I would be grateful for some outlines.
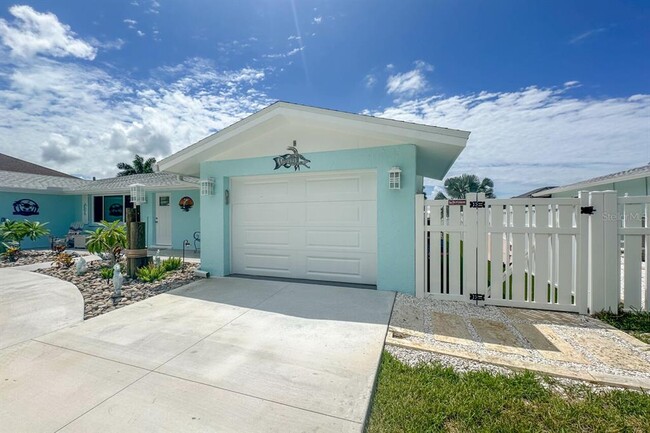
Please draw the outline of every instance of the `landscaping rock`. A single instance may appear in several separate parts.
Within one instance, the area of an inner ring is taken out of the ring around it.
[[[198,264],[185,263],[182,268],[166,274],[164,279],[158,281],[147,283],[134,279],[125,278],[121,290],[122,297],[114,299],[110,298],[114,293],[111,280],[102,279],[99,272],[99,268],[111,266],[109,262],[95,261],[87,263],[88,271],[83,275],[76,275],[75,267],[65,268],[50,267],[36,271],[76,284],[84,299],[84,318],[88,319],[174,289],[189,283],[195,280],[194,271],[198,268]]]

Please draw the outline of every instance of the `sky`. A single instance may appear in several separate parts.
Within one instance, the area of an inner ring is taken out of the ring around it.
[[[545,185],[561,185],[650,163],[650,1],[513,1],[399,0],[395,1],[207,0],[87,0],[0,2],[0,152],[85,178],[115,176],[117,161],[131,161],[135,153],[161,159],[278,100],[470,131],[468,145],[447,175],[470,173],[493,179],[497,196],[508,197]],[[429,189],[441,182],[427,179]]]

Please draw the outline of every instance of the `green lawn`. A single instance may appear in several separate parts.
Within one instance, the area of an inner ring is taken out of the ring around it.
[[[511,376],[495,375],[484,372],[476,372],[460,374],[436,364],[410,367],[403,364],[389,354],[384,352],[367,432],[371,433],[392,432],[535,432],[650,432],[650,395],[631,391],[619,391],[597,394],[585,386],[566,387],[564,396],[543,387],[538,377],[531,373],[518,373]]]
[[[646,343],[650,344],[650,312],[636,311],[621,311],[617,313],[607,312],[605,311],[595,314],[595,317],[638,338]]]

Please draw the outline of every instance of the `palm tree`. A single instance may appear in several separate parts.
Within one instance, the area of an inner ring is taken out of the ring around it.
[[[456,177],[447,178],[444,183],[446,194],[442,192],[438,192],[435,199],[444,199],[449,198],[460,199],[465,198],[466,193],[485,193],[486,198],[495,198],[493,181],[489,178],[483,178],[481,181],[478,176],[471,174],[463,174]]]
[[[157,160],[153,156],[145,161],[141,156],[136,154],[133,162],[133,166],[127,163],[121,162],[117,164],[117,168],[121,170],[116,176],[126,176],[135,174],[150,173],[154,173],[153,167]]]

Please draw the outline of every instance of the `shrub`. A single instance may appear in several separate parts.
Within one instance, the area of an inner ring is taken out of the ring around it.
[[[157,266],[154,264],[150,264],[140,268],[136,270],[136,274],[137,278],[144,282],[151,282],[156,281],[163,278],[166,272],[162,266]]]
[[[119,259],[121,252],[127,245],[126,227],[122,225],[120,221],[116,221],[112,222],[102,221],[99,228],[94,231],[86,231],[89,235],[86,241],[86,247],[89,252],[97,254],[104,253],[109,253],[111,256],[111,264],[114,265]]]
[[[20,250],[20,248],[16,246],[12,246],[7,244],[4,244],[4,248],[5,250],[1,255],[4,260],[6,260],[10,262],[14,262],[17,260]]]
[[[101,267],[99,271],[100,273],[101,278],[104,279],[108,280],[112,279],[114,271],[112,267]]]
[[[49,235],[50,231],[45,226],[49,223],[42,223],[35,221],[27,221],[29,220],[19,221],[6,220],[0,224],[0,240],[3,241],[16,242],[19,248],[21,243],[26,237],[33,241],[41,237]]]
[[[71,267],[74,263],[74,260],[72,256],[73,255],[63,252],[57,255],[53,264],[57,267],[63,268],[67,268]]]
[[[161,266],[165,271],[166,272],[174,271],[174,270],[178,269],[182,266],[182,262],[181,258],[175,257],[171,257],[167,259],[162,261]]]

